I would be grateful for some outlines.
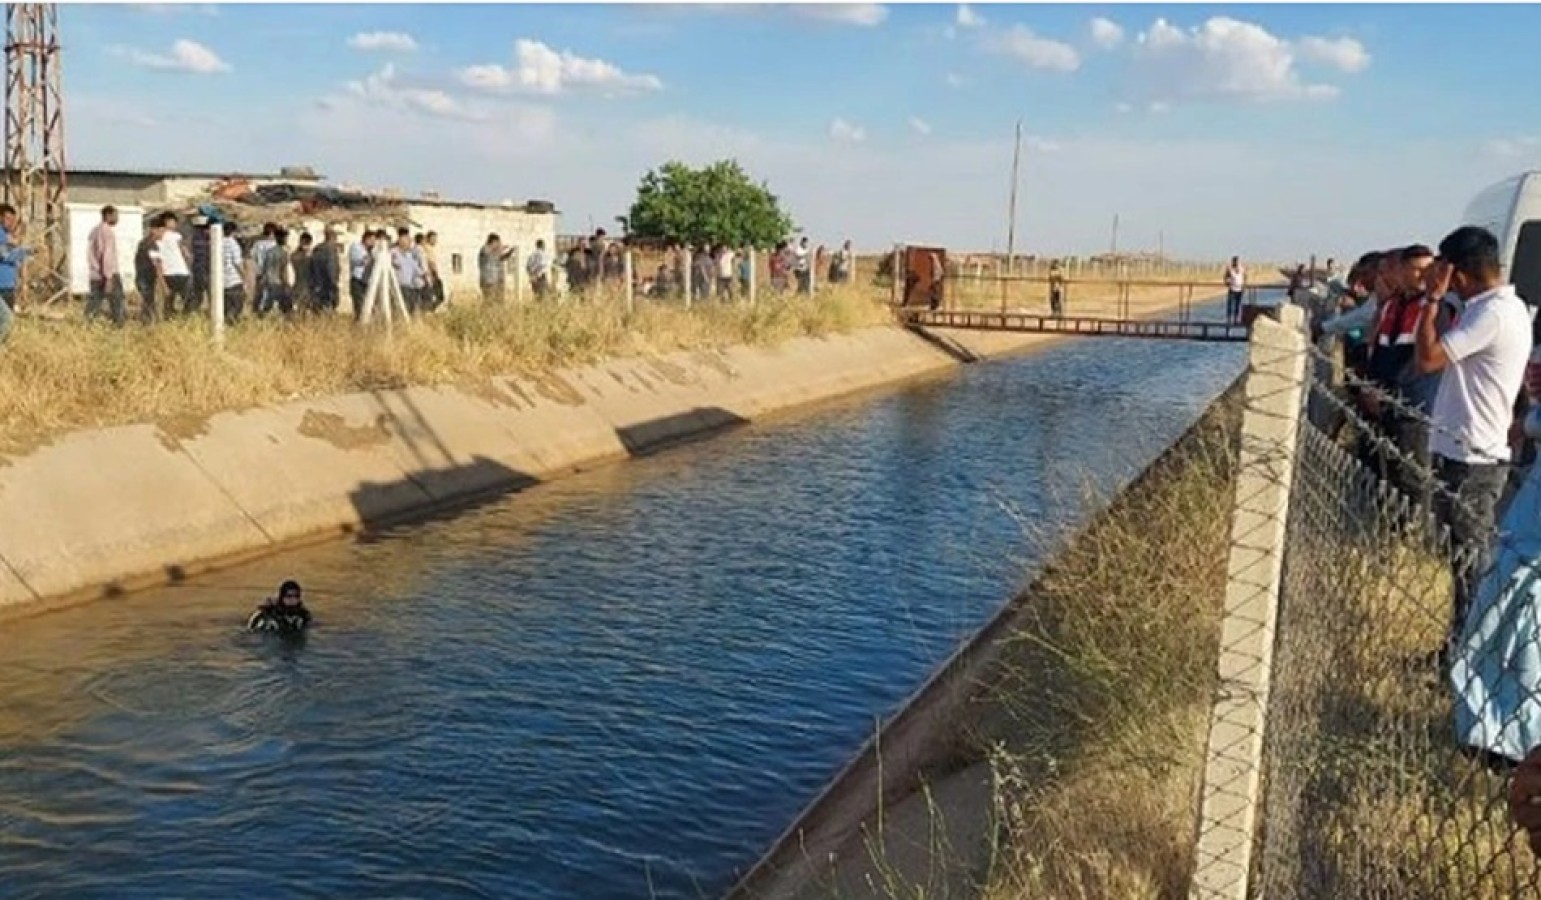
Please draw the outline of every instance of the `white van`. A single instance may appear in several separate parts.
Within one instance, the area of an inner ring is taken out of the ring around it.
[[[1541,304],[1541,171],[1530,171],[1512,177],[1482,190],[1469,204],[1462,219],[1463,224],[1480,226],[1492,232],[1498,239],[1504,275],[1514,284],[1519,295],[1533,308]]]

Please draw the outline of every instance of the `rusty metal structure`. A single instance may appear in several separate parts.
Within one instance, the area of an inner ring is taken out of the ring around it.
[[[18,305],[50,304],[67,297],[69,285],[66,197],[65,122],[57,9],[55,4],[6,4],[6,62],[4,200],[17,209],[23,232],[11,240],[31,250],[18,291]]]

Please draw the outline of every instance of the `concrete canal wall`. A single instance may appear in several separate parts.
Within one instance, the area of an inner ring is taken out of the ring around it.
[[[424,387],[366,392],[194,418],[74,433],[21,457],[0,458],[0,610],[30,609],[155,585],[293,545],[425,515],[805,405],[952,369],[963,361],[1023,350],[1055,339],[1041,335],[935,334],[929,339],[886,325],[830,337],[797,339],[772,348],[743,347],[613,361],[538,377],[498,377],[476,388]]]

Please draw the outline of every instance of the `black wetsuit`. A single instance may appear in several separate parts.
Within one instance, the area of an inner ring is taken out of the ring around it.
[[[292,633],[303,631],[311,623],[311,614],[303,604],[285,606],[271,600],[265,602],[252,615],[248,622],[248,631],[270,631]]]

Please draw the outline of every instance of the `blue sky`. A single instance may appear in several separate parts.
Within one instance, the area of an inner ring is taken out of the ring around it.
[[[693,6],[223,5],[65,6],[60,17],[71,163],[80,166],[268,170],[287,164],[312,164],[335,182],[422,190],[475,199],[551,199],[564,213],[563,230],[579,231],[624,214],[642,171],[675,157],[695,164],[731,155],[766,180],[815,241],[851,238],[867,249],[926,239],[961,249],[1004,248],[1013,123],[1022,118],[1025,136],[1018,220],[1018,250],[1053,253],[1105,251],[1117,213],[1122,249],[1157,246],[1187,257],[1346,255],[1371,246],[1439,239],[1478,188],[1541,160],[1541,55],[1532,50],[1541,10],[1531,6],[1189,5],[708,5]]]

